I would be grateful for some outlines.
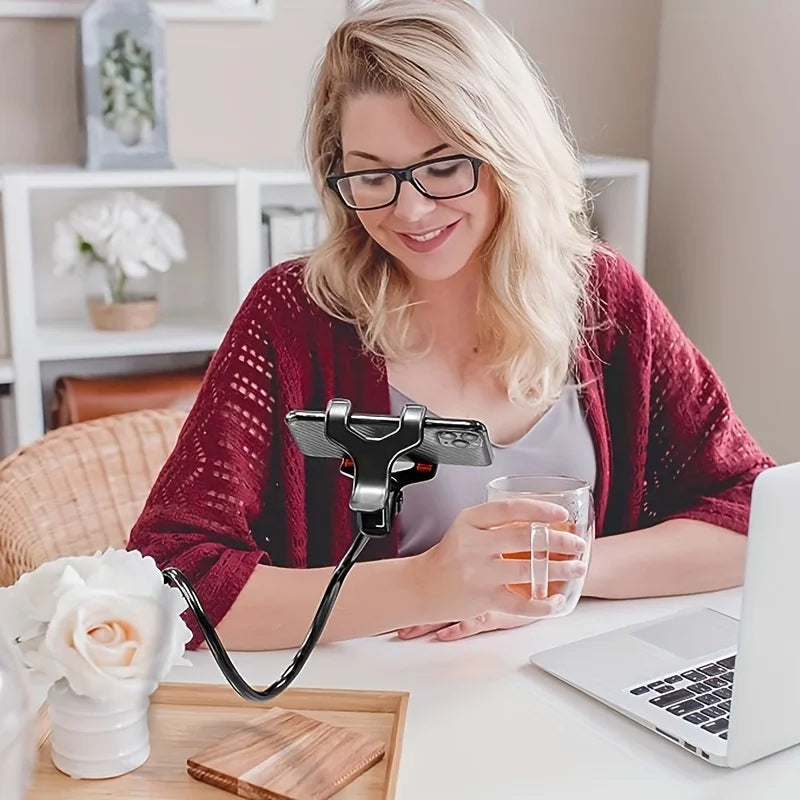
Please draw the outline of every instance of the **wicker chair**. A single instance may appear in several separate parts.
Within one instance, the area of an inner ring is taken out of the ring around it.
[[[0,461],[0,586],[13,584],[22,573],[30,571],[45,562],[66,555],[88,555],[108,547],[124,547],[155,479],[172,448],[186,416],[186,411],[147,410],[120,414],[57,428]]]

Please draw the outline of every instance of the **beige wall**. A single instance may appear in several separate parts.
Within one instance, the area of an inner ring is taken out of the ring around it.
[[[276,17],[267,24],[175,23],[168,25],[167,45],[171,150],[176,158],[284,166],[301,164],[298,138],[311,68],[329,32],[346,11],[346,0],[276,0]],[[487,11],[512,30],[540,64],[552,90],[565,101],[579,144],[590,151],[648,156],[660,0],[486,0]],[[74,23],[62,20],[1,20],[0,25],[0,163],[78,162],[81,150],[76,104]]]
[[[172,23],[167,26],[167,47],[170,143],[174,158],[223,162],[295,165],[300,163],[298,140],[310,70],[330,31],[344,13],[346,0],[277,0],[275,20],[265,24],[229,23]],[[1,20],[0,25],[0,163],[76,162],[82,157],[76,103],[74,22],[67,20]]]
[[[76,160],[80,151],[75,85],[75,39],[72,26],[60,20],[42,20],[32,21],[0,20],[0,164],[70,162]]]
[[[562,101],[579,145],[583,151],[619,155],[648,157],[650,153],[653,96],[655,87],[661,0],[484,0],[487,11],[514,34],[537,62],[552,92]]]
[[[795,318],[800,287],[796,239],[800,206],[797,197],[800,180],[797,131],[800,126],[800,51],[796,45],[800,22],[800,4],[795,0],[771,0],[766,4],[745,0],[666,0],[663,10],[653,149],[648,276],[683,326],[720,372],[737,410],[760,441],[780,461],[800,459],[800,336]]]

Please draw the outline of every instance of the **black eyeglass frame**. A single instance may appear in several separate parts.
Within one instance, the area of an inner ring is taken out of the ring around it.
[[[360,211],[375,210],[393,205],[397,200],[402,183],[406,181],[412,184],[416,190],[429,199],[438,200],[452,199],[470,194],[478,187],[479,167],[485,163],[482,159],[464,154],[442,156],[417,162],[404,168],[387,168],[367,169],[344,173],[327,175],[325,180],[328,186],[339,198],[348,209]],[[414,171],[422,167],[453,160],[468,160],[473,168],[473,184],[471,188],[465,191],[445,196],[431,194],[411,175]],[[349,204],[343,195],[338,184],[340,180],[366,174],[381,174],[392,175],[395,179],[395,191],[391,201],[374,206],[362,207],[355,207]]]

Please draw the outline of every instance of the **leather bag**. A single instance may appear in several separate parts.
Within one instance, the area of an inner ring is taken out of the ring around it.
[[[56,380],[50,411],[51,429],[87,420],[144,409],[162,409],[189,410],[193,404],[203,379],[204,371],[192,370],[97,377],[62,376]]]

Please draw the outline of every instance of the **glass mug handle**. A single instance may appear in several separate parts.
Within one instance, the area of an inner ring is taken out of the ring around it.
[[[549,571],[550,527],[544,523],[536,522],[531,524],[530,531],[531,565],[531,596],[535,599],[546,599],[549,591]]]

